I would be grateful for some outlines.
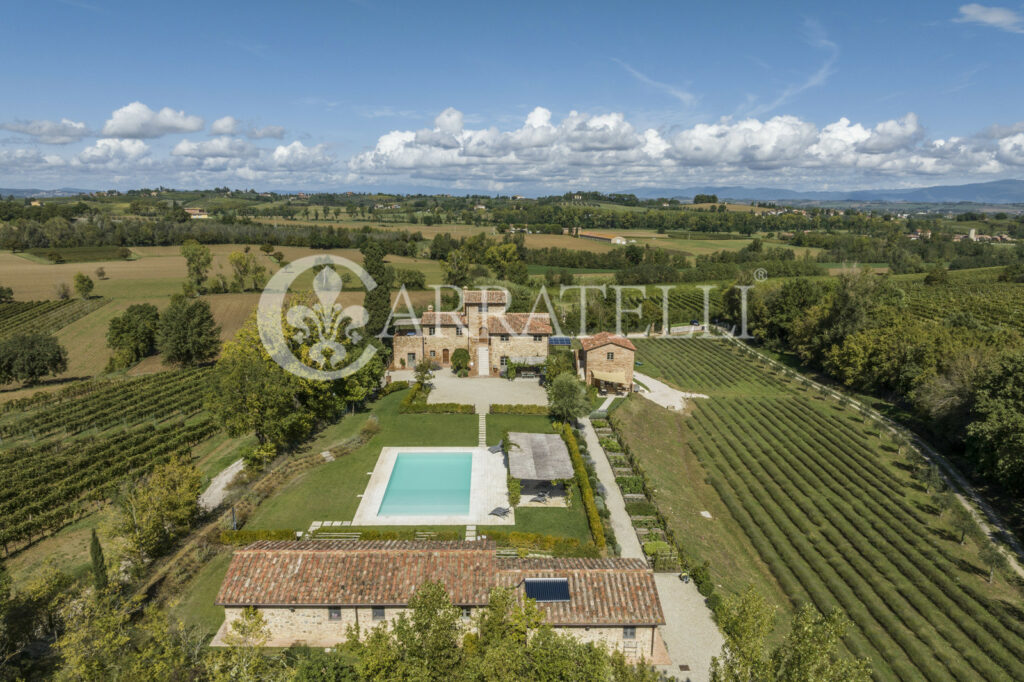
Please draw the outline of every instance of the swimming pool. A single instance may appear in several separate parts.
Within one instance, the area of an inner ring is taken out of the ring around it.
[[[469,452],[402,452],[397,455],[385,492],[377,512],[377,516],[442,515],[467,515],[470,510],[470,493],[473,455]]]

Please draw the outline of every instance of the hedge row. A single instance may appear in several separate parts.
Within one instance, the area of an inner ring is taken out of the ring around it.
[[[428,392],[424,390],[420,384],[415,384],[410,392],[400,403],[399,412],[403,414],[441,413],[456,414],[474,414],[476,410],[475,406],[455,403],[442,403],[430,404],[426,402]]]
[[[296,531],[288,529],[281,529],[273,530],[265,529],[263,530],[222,530],[219,536],[219,544],[240,546],[249,544],[260,541],[271,541],[296,540]]]
[[[332,533],[360,533],[360,541],[389,540],[415,540],[417,533],[423,532],[423,529],[414,527],[384,530],[372,527],[362,527],[341,526],[337,527],[322,528],[306,537],[316,540],[319,532]],[[455,541],[464,539],[464,530],[430,530],[433,535],[429,540],[436,541]],[[335,539],[326,537],[318,539]]]
[[[392,393],[409,388],[410,385],[408,381],[394,381],[384,386],[380,391],[380,395],[381,397],[389,395]]]
[[[577,483],[581,491],[581,495],[592,535],[598,549],[604,550],[606,546],[604,528],[595,502],[593,489],[590,484],[589,477],[575,437],[570,426],[566,424],[561,424],[561,434],[568,448],[571,458]]]
[[[514,547],[520,550],[535,550],[549,552],[556,556],[565,557],[600,557],[600,552],[594,543],[581,543],[579,539],[515,531],[508,532],[487,530],[485,534],[488,539],[492,540],[500,547]]]
[[[490,407],[490,414],[497,414],[524,415],[541,415],[546,416],[549,412],[547,406],[539,405],[525,405],[503,404],[492,404]]]

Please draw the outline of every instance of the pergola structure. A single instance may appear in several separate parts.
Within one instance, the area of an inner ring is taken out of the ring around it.
[[[508,434],[510,443],[505,444],[508,453],[510,474],[517,479],[529,481],[554,481],[570,479],[575,475],[568,450],[562,438],[556,434],[512,432]]]

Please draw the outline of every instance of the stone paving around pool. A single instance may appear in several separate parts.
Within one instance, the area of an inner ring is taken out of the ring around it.
[[[390,526],[429,526],[452,525],[515,525],[514,509],[504,518],[489,514],[497,507],[510,508],[508,497],[507,470],[504,453],[478,447],[385,447],[381,452],[351,524],[355,526],[385,525]],[[469,513],[461,515],[402,515],[380,516],[378,512],[399,453],[439,453],[468,452],[472,454]]]

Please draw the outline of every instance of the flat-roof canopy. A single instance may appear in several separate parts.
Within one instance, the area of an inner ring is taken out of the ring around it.
[[[593,371],[592,373],[594,378],[601,381],[625,385],[626,383],[626,373],[623,371]]]
[[[574,472],[570,456],[563,440],[559,435],[551,434],[513,432],[508,434],[511,444],[508,449],[510,474],[515,478],[523,480],[559,480],[573,478]]]

